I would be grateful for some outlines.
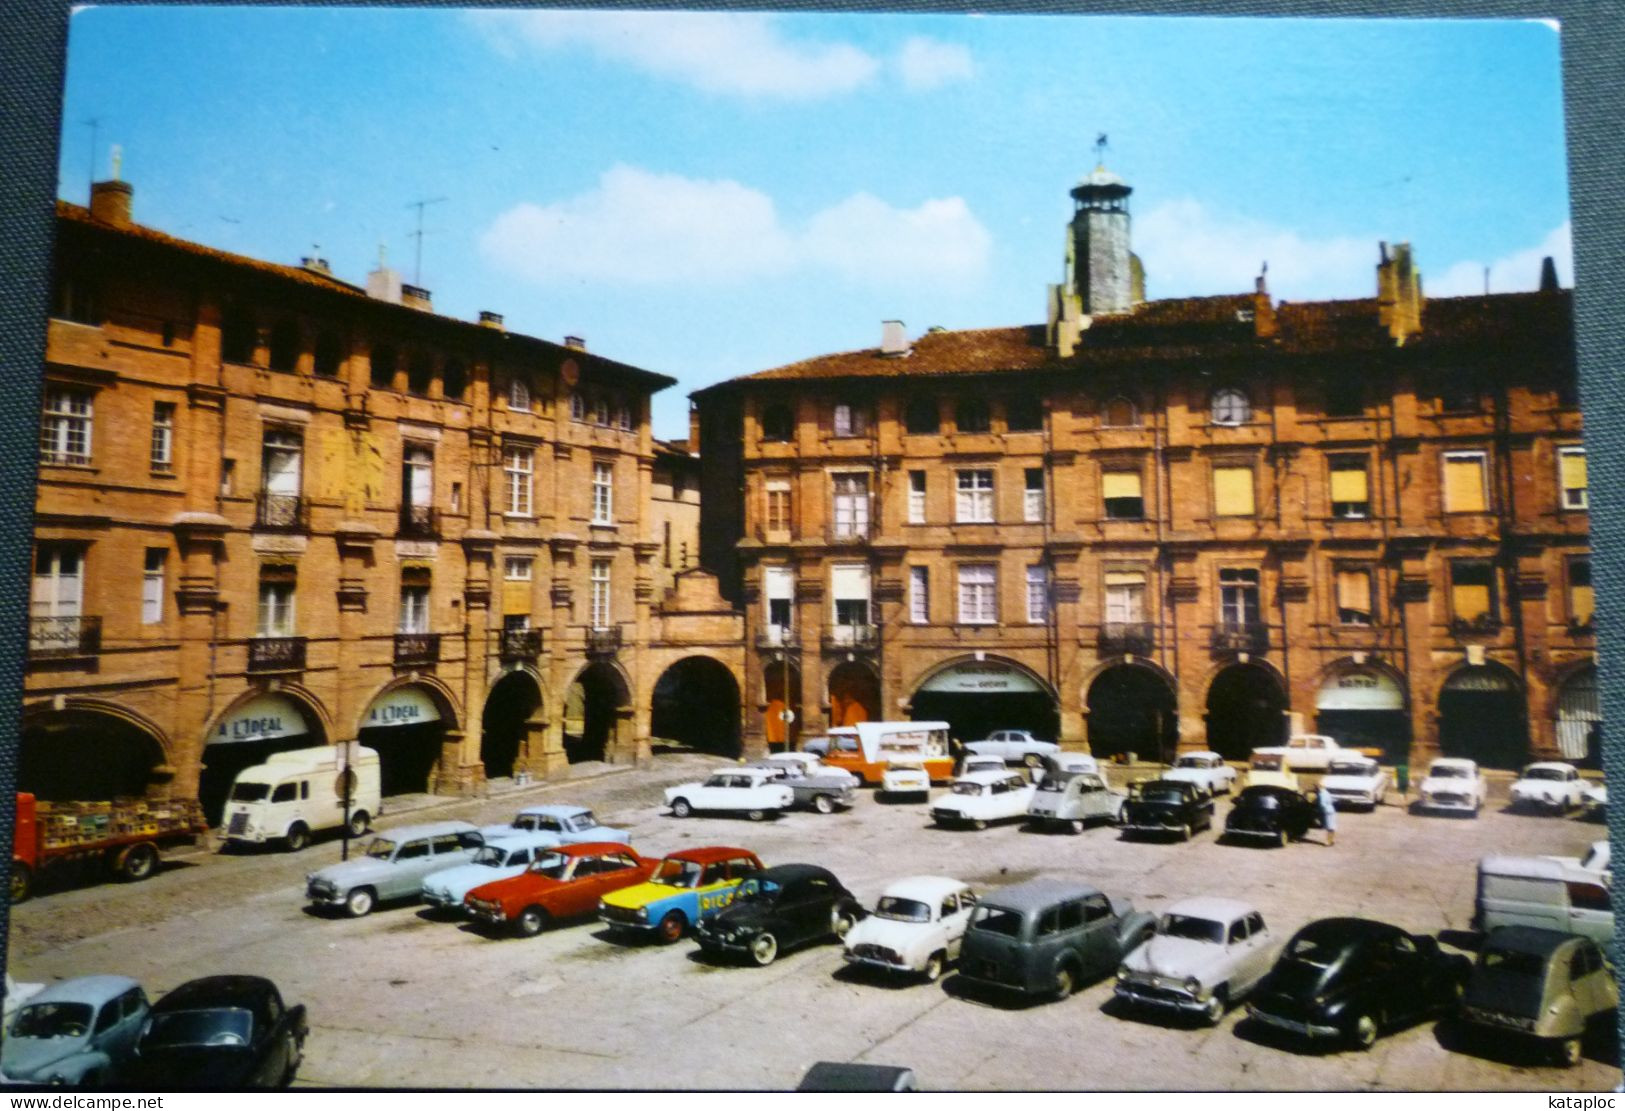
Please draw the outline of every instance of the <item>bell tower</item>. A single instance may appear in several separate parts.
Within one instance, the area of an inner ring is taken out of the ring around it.
[[[1127,200],[1133,189],[1101,163],[1071,190],[1075,210],[1066,232],[1066,252],[1063,283],[1049,287],[1049,341],[1063,356],[1070,355],[1090,317],[1129,312],[1144,299],[1144,274],[1139,258],[1130,251],[1130,219]],[[1104,153],[1104,135],[1096,142],[1097,153]]]

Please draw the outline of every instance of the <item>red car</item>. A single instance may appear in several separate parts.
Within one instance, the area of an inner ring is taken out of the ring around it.
[[[591,916],[603,895],[646,881],[661,861],[642,858],[629,845],[610,841],[563,845],[537,858],[523,874],[476,887],[465,896],[464,905],[475,921],[490,926],[508,926],[521,937],[532,937],[547,929],[552,919]]]

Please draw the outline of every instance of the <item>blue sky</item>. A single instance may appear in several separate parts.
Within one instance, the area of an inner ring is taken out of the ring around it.
[[[679,378],[655,403],[656,435],[685,435],[688,390],[820,353],[876,345],[883,318],[904,319],[910,332],[1040,322],[1046,283],[1059,280],[1070,187],[1095,164],[1094,137],[1108,133],[1107,163],[1133,186],[1134,237],[1153,297],[1243,291],[1267,259],[1271,290],[1282,299],[1370,296],[1379,239],[1412,241],[1430,295],[1481,291],[1533,288],[1542,254],[1555,254],[1565,284],[1571,274],[1557,30],[1539,22],[1264,20],[1058,17],[119,7],[83,9],[72,19],[59,194],[82,204],[90,175],[93,116],[98,179],[118,143],[139,222],[228,250],[290,263],[318,249],[341,277],[361,282],[385,245],[392,265],[414,276],[413,201],[429,198],[421,277],[442,313],[471,319],[483,308],[505,313],[509,328],[545,337],[584,336],[592,350]]]

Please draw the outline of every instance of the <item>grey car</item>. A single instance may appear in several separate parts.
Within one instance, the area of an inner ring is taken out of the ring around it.
[[[1028,808],[1029,821],[1035,827],[1046,830],[1067,830],[1080,834],[1090,822],[1118,823],[1127,795],[1111,789],[1100,775],[1086,772],[1051,772],[1038,784]]]
[[[766,760],[747,765],[744,770],[760,769],[771,773],[774,783],[791,789],[796,807],[813,809],[822,814],[832,813],[837,807],[845,808],[853,805],[856,797],[856,778],[842,769],[814,769],[810,774],[803,765],[778,760]]]
[[[321,907],[342,907],[350,917],[365,917],[379,901],[419,897],[423,881],[429,874],[471,861],[484,842],[481,834],[470,822],[444,821],[400,828],[376,835],[368,844],[362,856],[318,870],[307,876],[307,897],[312,904]]]
[[[1026,730],[1007,729],[993,731],[986,738],[964,744],[964,750],[968,753],[998,756],[1007,763],[1023,764],[1034,769],[1044,767],[1045,759],[1061,752],[1059,744],[1038,739]]]
[[[150,1006],[140,984],[126,976],[96,975],[62,981],[44,988],[20,1008],[12,1020],[0,1049],[0,1072],[7,1080],[28,1084],[77,1086],[113,1084],[133,1053]]]
[[[1616,1012],[1620,996],[1614,970],[1597,944],[1588,938],[1533,927],[1511,926],[1494,929],[1486,938],[1464,993],[1459,1013],[1472,1031],[1507,1041],[1525,1041],[1549,1047],[1563,1066],[1574,1066],[1582,1060],[1582,1041],[1592,1023]]]
[[[1155,916],[1135,910],[1127,900],[1108,896],[1086,883],[1040,878],[988,893],[975,911],[962,941],[959,974],[971,983],[1024,995],[1064,999],[1081,985],[1115,971],[1122,959],[1154,933]]]

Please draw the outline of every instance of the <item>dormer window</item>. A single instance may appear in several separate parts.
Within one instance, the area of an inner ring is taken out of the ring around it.
[[[1211,409],[1211,420],[1214,425],[1237,426],[1247,423],[1251,416],[1250,401],[1243,391],[1233,388],[1225,388],[1215,392],[1212,398]]]
[[[761,436],[764,441],[773,442],[787,442],[792,439],[793,429],[793,418],[789,406],[775,403],[767,406],[762,413],[761,424]]]

